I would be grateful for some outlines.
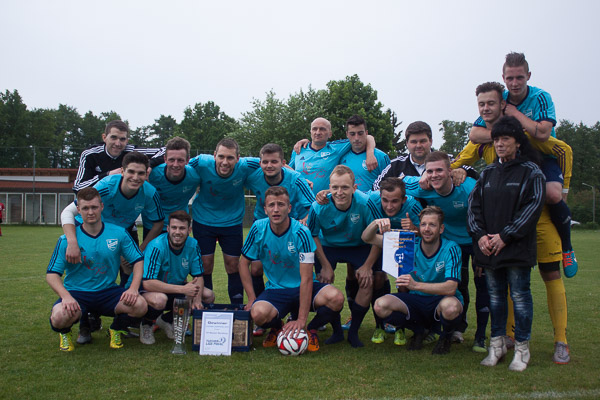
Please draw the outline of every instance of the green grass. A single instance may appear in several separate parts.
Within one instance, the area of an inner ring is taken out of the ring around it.
[[[510,373],[505,362],[494,368],[484,368],[478,364],[484,356],[472,352],[473,324],[467,331],[465,344],[452,346],[450,355],[440,357],[430,355],[431,346],[419,352],[407,352],[405,348],[393,346],[392,336],[379,346],[369,342],[374,327],[372,317],[366,318],[360,334],[366,348],[353,349],[346,343],[320,347],[321,351],[294,358],[281,356],[275,349],[262,349],[260,337],[254,341],[255,350],[248,353],[235,353],[230,357],[202,357],[192,352],[189,339],[187,356],[170,355],[171,344],[159,330],[155,346],[145,346],[135,339],[127,339],[123,350],[110,350],[105,333],[95,332],[93,344],[76,347],[75,352],[63,353],[58,351],[58,335],[51,331],[48,324],[49,310],[57,297],[44,281],[45,269],[61,229],[54,227],[3,226],[4,237],[0,237],[0,262],[3,311],[0,315],[1,362],[0,367],[0,399],[41,398],[45,399],[196,398],[232,399],[277,398],[457,398],[462,399],[495,398],[600,398],[600,355],[598,338],[600,315],[600,271],[594,255],[600,241],[600,231],[573,231],[573,239],[581,269],[575,278],[565,280],[569,310],[569,333],[572,361],[567,367],[552,364],[553,336],[546,304],[545,288],[537,272],[532,275],[532,289],[534,296],[534,319],[531,346],[533,359],[525,373]],[[223,261],[218,258],[214,278],[218,302],[228,302]],[[342,289],[346,268],[338,268],[336,285]],[[343,320],[348,316],[347,305],[343,312]],[[330,329],[320,337],[329,337]],[[469,320],[474,320],[471,306]]]

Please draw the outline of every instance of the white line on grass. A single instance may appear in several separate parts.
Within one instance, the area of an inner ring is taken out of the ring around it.
[[[485,400],[508,399],[545,399],[574,398],[580,399],[583,398],[600,398],[600,389],[592,389],[590,390],[554,391],[519,393],[500,393],[488,395],[483,394],[474,396],[467,395],[444,397],[412,397],[407,399],[432,400]],[[393,398],[382,398],[385,399],[395,399]]]

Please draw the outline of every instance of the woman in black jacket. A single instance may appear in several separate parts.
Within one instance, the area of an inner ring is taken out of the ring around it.
[[[515,355],[508,369],[522,372],[527,366],[530,356],[528,343],[530,338],[533,313],[533,303],[530,288],[530,272],[536,261],[536,225],[544,203],[545,178],[539,168],[540,156],[530,145],[519,121],[513,117],[503,117],[492,128],[492,137],[498,160],[484,169],[469,199],[468,228],[473,240],[476,264],[486,269],[486,280],[490,297],[491,325],[491,340],[488,356],[482,361],[481,365],[494,366],[507,353],[504,338],[506,331],[508,286],[514,304],[515,324]]]

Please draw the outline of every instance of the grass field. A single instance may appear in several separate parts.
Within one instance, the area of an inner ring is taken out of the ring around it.
[[[322,345],[320,351],[293,358],[281,356],[276,349],[262,349],[260,337],[254,341],[255,350],[248,353],[235,353],[230,357],[210,357],[193,354],[188,340],[188,354],[183,357],[170,355],[172,344],[159,330],[155,346],[144,346],[136,339],[127,339],[123,350],[111,350],[104,332],[95,332],[93,344],[76,347],[75,352],[63,353],[58,350],[58,335],[51,331],[48,323],[49,311],[56,297],[44,279],[47,264],[61,229],[56,227],[2,226],[4,236],[0,238],[0,262],[3,310],[0,316],[1,363],[0,368],[0,399],[57,399],[186,398],[231,399],[344,398],[505,399],[520,398],[600,398],[600,356],[598,334],[600,326],[600,269],[594,255],[600,243],[600,232],[573,231],[573,239],[581,269],[575,278],[565,280],[569,310],[569,336],[572,360],[566,367],[552,364],[553,340],[552,329],[546,305],[545,288],[536,270],[532,275],[532,289],[534,296],[534,319],[531,345],[532,357],[529,368],[523,373],[510,373],[507,361],[492,369],[478,365],[483,356],[470,351],[474,332],[473,323],[466,333],[464,345],[454,345],[447,356],[431,356],[431,346],[419,352],[407,352],[405,348],[394,346],[390,336],[384,344],[374,345],[369,341],[374,327],[372,317],[368,316],[361,330],[361,338],[367,347],[353,350],[346,342],[330,346]],[[228,302],[225,275],[221,260],[217,260],[214,279],[218,302]],[[345,268],[339,268],[336,285],[342,289]],[[329,329],[320,336],[325,339],[331,333]],[[350,313],[345,306],[343,320]],[[475,320],[470,311],[469,321]]]

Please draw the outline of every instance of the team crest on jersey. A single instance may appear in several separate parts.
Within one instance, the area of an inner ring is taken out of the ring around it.
[[[453,201],[453,204],[454,208],[459,209],[465,208],[465,203],[462,201]]]
[[[445,264],[445,262],[443,261],[438,261],[440,262],[436,262],[435,267],[437,273],[438,271],[438,273],[444,270]]]
[[[189,266],[189,262],[187,258],[182,258],[181,263],[182,268],[186,270],[188,270]]]
[[[184,186],[182,190],[183,190],[183,193],[186,193],[195,188],[192,186]]]
[[[117,249],[118,245],[118,239],[107,239],[106,242],[107,242],[107,246],[109,250],[114,251]]]
[[[353,224],[355,224],[359,222],[360,218],[360,214],[359,214],[354,213],[350,214],[350,219]]]
[[[288,241],[287,247],[288,251],[293,254],[294,253],[296,253],[296,249],[294,243],[290,241],[289,243]]]
[[[533,114],[533,110],[531,109],[526,109],[528,110],[524,110],[523,113],[526,116],[531,119]]]
[[[322,152],[321,151],[320,156],[323,160],[326,160],[331,154],[331,152]]]
[[[363,160],[362,163],[362,168],[365,170],[367,170],[366,160]]]

